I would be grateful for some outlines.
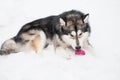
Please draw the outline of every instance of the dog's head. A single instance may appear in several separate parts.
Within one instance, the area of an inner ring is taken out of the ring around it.
[[[62,36],[62,40],[74,49],[80,49],[82,46],[83,48],[83,45],[85,40],[85,38],[86,40],[89,35],[90,31],[90,27],[88,23],[88,20],[89,14],[85,14],[81,12],[73,10],[72,11],[66,12],[60,15],[60,20],[59,18],[61,28]]]

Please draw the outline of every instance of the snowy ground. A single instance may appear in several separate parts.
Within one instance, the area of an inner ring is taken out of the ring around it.
[[[8,39],[16,35],[20,28],[26,23],[34,20],[40,18],[61,13],[72,9],[77,9],[90,14],[90,22],[92,30],[90,41],[93,45],[96,50],[96,57],[94,57],[88,53],[84,56],[73,56],[71,60],[67,60],[59,56],[54,54],[54,50],[52,45],[47,48],[42,54],[44,54],[42,56],[32,53],[24,53],[12,54],[8,56],[0,56],[0,80],[120,80],[120,46],[119,48],[120,42],[120,35],[119,37],[120,31],[120,1],[118,0],[0,0],[0,45],[7,39]]]

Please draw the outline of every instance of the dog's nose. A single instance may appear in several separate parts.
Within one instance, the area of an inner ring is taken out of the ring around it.
[[[75,47],[77,50],[81,48],[81,46],[77,46]]]

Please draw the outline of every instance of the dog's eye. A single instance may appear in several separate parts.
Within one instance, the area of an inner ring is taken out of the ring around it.
[[[36,35],[33,33],[29,33],[29,35]]]
[[[78,35],[81,36],[83,34],[81,33]]]
[[[75,37],[71,34],[70,35],[71,37]]]

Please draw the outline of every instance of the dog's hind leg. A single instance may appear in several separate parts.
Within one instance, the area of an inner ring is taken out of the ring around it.
[[[43,50],[46,44],[46,36],[44,32],[42,31],[40,31],[39,35],[36,36],[30,43],[30,47],[37,53],[41,53]]]
[[[30,42],[30,46],[37,54],[39,50],[40,40],[40,36],[37,36],[34,38],[35,39]]]

